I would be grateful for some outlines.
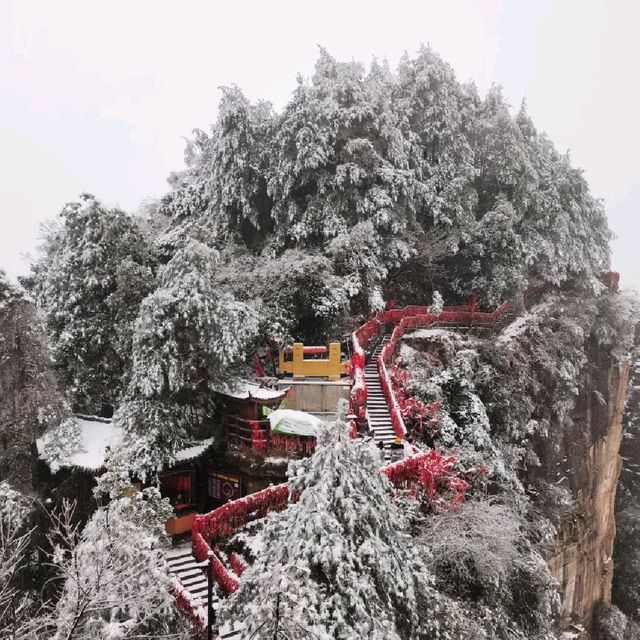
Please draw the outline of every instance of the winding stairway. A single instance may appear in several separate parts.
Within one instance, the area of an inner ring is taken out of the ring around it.
[[[207,577],[200,564],[196,563],[195,558],[193,557],[190,543],[176,546],[166,553],[166,558],[172,574],[177,577],[185,588],[193,597],[200,598],[205,607],[207,600]],[[214,604],[218,603],[218,596],[214,588]]]

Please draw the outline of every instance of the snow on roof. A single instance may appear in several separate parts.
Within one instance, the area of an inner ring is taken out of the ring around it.
[[[106,419],[90,416],[74,417],[79,429],[79,438],[74,450],[56,465],[60,467],[80,467],[91,470],[98,470],[105,466],[107,448],[113,449],[120,444],[123,438],[123,431],[121,427]],[[214,438],[200,440],[185,448],[178,451],[175,455],[175,462],[187,461],[198,457],[213,444]],[[56,446],[49,441],[54,434],[50,432],[37,439],[36,443],[38,452],[40,458],[46,460],[44,453],[51,446]]]
[[[203,454],[205,450],[213,444],[215,438],[209,438],[198,442],[193,445],[178,451],[175,455],[175,461],[186,461],[198,457]]]
[[[319,418],[311,414],[302,411],[286,409],[279,409],[270,413],[268,417],[270,424],[271,430],[276,433],[291,435],[310,436],[315,436],[319,427],[322,423]]]
[[[232,388],[228,386],[217,389],[217,392],[232,398],[245,400],[252,399],[263,401],[276,400],[282,398],[286,395],[288,388],[282,389],[273,389],[261,386],[255,383],[247,381],[242,381]]]
[[[87,417],[75,417],[79,430],[79,437],[76,448],[64,459],[60,461],[60,467],[81,467],[92,470],[97,470],[104,466],[107,447],[113,448],[121,442],[123,435],[122,429],[111,422],[103,419]],[[48,433],[36,441],[38,452],[41,458],[48,445],[52,434]]]

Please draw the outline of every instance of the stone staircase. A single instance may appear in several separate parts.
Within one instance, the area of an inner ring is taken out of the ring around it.
[[[201,564],[197,563],[192,554],[191,543],[190,541],[174,547],[165,554],[166,559],[172,574],[179,578],[183,586],[193,597],[201,599],[203,610],[207,610],[208,585],[206,572]],[[243,625],[238,623],[231,626],[227,624],[220,628],[214,629],[213,637],[219,640],[240,640]],[[219,594],[215,584],[214,585],[212,602],[214,610],[218,608],[220,600]]]
[[[207,604],[207,576],[201,565],[196,562],[192,554],[191,543],[187,542],[176,546],[166,553],[166,558],[172,574],[179,578],[185,589],[194,597],[198,598],[202,601],[205,611]],[[214,603],[218,603],[218,595],[214,589],[213,597]]]
[[[368,392],[367,401],[367,408],[369,427],[373,433],[376,444],[381,442],[386,450],[392,442],[393,443],[396,437],[393,427],[391,417],[386,399],[384,395],[378,374],[377,367],[377,360],[381,353],[384,346],[389,342],[391,335],[386,333],[371,355],[365,367],[365,378]]]

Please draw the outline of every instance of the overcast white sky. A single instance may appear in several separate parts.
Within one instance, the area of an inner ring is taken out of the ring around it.
[[[294,88],[296,73],[311,74],[319,43],[338,58],[369,62],[375,56],[395,64],[404,51],[415,52],[421,42],[429,43],[453,66],[460,80],[473,79],[483,94],[492,83],[501,84],[515,109],[525,96],[536,127],[547,132],[561,151],[570,150],[574,163],[584,169],[594,194],[605,199],[611,226],[620,238],[614,244],[614,266],[622,272],[623,284],[640,287],[640,223],[637,213],[640,208],[640,135],[638,63],[640,59],[640,3],[635,0],[417,0],[413,3],[399,0],[325,0],[313,3],[290,0],[179,2],[156,0],[64,1],[0,0],[0,266],[14,276],[27,270],[23,255],[37,244],[39,222],[56,215],[63,204],[84,190],[132,212],[144,198],[164,194],[169,171],[182,167],[183,139],[195,127],[207,127],[215,118],[220,85],[238,84],[251,99],[266,98],[281,108]]]

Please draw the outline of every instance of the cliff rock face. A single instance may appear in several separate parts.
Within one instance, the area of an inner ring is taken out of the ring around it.
[[[629,361],[627,360],[610,367],[606,382],[606,396],[592,389],[582,394],[575,421],[581,436],[565,443],[566,458],[569,464],[568,474],[577,507],[578,516],[560,526],[556,543],[547,558],[550,569],[560,586],[562,597],[560,626],[565,629],[571,624],[579,624],[590,630],[594,606],[600,601],[610,602],[613,573],[612,559],[615,530],[614,510],[616,491],[621,465],[619,450],[622,437],[622,424],[629,374]]]

